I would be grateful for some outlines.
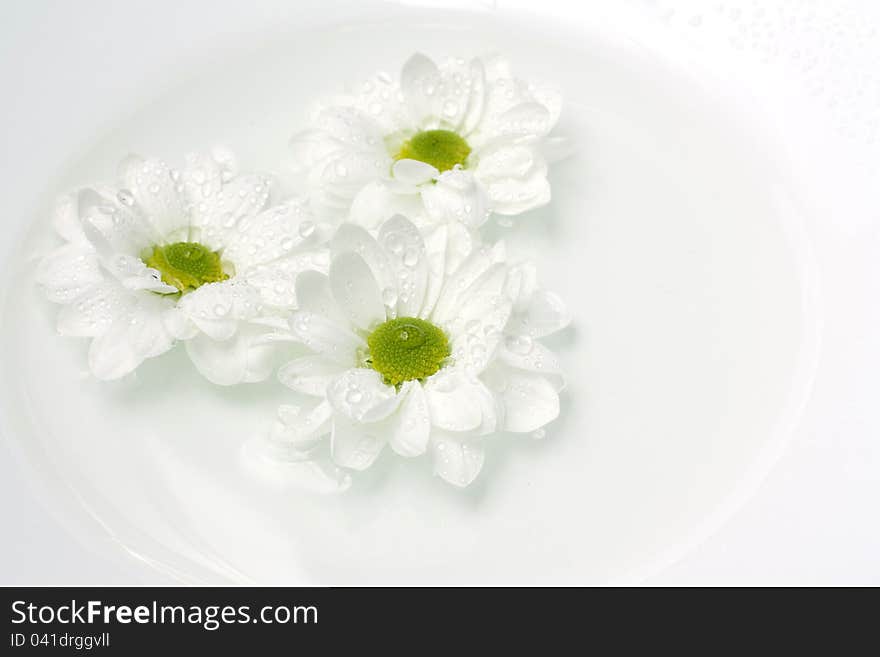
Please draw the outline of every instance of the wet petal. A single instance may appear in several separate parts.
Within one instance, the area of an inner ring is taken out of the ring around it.
[[[369,434],[363,425],[353,423],[344,417],[338,415],[334,417],[331,438],[331,453],[334,462],[340,466],[357,470],[363,470],[371,466],[383,449],[385,441]]]
[[[476,392],[476,384],[472,382],[462,373],[454,369],[446,369],[429,378],[424,385],[425,394],[433,425],[447,431],[460,432],[472,431],[480,427],[483,421],[483,406]]]
[[[412,159],[405,158],[396,161],[392,167],[392,172],[394,179],[403,183],[416,186],[426,184],[440,176],[437,168],[427,163]]]
[[[435,473],[449,483],[459,487],[465,487],[474,481],[481,470],[485,459],[484,448],[478,439],[464,439],[442,432],[435,432],[431,436],[431,448]]]
[[[510,333],[538,338],[551,334],[564,328],[571,322],[571,316],[565,304],[559,296],[546,290],[539,289],[533,294],[524,307],[513,314],[510,319],[507,328]]]
[[[200,373],[213,383],[220,385],[232,385],[244,382],[253,382],[265,380],[273,371],[278,353],[277,345],[259,340],[266,331],[250,325],[247,329],[238,331],[234,336],[226,340],[215,340],[205,334],[201,334],[185,342],[188,355]]]
[[[462,170],[454,170],[443,173],[438,179],[436,184],[421,188],[420,192],[427,214],[434,221],[439,222],[458,221],[471,228],[477,228],[485,222],[489,213],[489,200],[484,189],[471,172]]]
[[[333,297],[328,276],[318,271],[304,271],[297,276],[295,286],[297,301],[300,309],[326,318],[342,326],[347,325],[347,320]]]
[[[396,409],[400,401],[394,388],[384,383],[380,374],[374,370],[366,368],[353,368],[344,372],[333,380],[327,388],[327,399],[336,411],[357,422],[370,423],[385,419]]]
[[[324,316],[304,310],[294,311],[290,319],[291,333],[295,339],[316,352],[324,355],[334,361],[349,367],[357,363],[359,350],[366,350],[366,344],[364,340],[348,329],[343,327]]]
[[[417,125],[434,115],[434,99],[437,89],[441,82],[439,69],[433,61],[421,53],[416,53],[407,60],[402,69],[400,79],[400,86],[410,112],[411,120]]]
[[[427,285],[428,267],[425,243],[418,228],[406,218],[401,215],[396,215],[383,224],[379,231],[378,242],[384,248],[394,273],[395,283],[397,317],[410,317],[418,315],[423,303]]]
[[[534,431],[555,420],[559,413],[559,398],[556,388],[543,376],[513,370],[509,370],[503,375],[502,388],[498,393],[504,414],[504,430],[521,433]]]
[[[131,192],[148,220],[160,235],[167,236],[187,226],[189,222],[189,209],[183,196],[172,176],[172,169],[163,161],[156,158],[143,158],[132,154],[121,163],[120,170],[123,187]]]
[[[417,456],[425,452],[429,441],[431,426],[430,415],[424,391],[420,383],[413,381],[408,381],[403,384],[399,393],[401,399],[399,409],[390,419],[388,429],[388,441],[393,450],[402,456],[409,457]]]
[[[300,357],[287,363],[279,369],[278,376],[280,382],[291,389],[301,393],[320,397],[324,396],[330,383],[340,375],[342,371],[340,365],[318,354]]]
[[[103,281],[103,277],[96,254],[90,247],[77,244],[69,244],[58,248],[49,254],[41,261],[36,274],[36,281],[43,289],[48,299],[55,303],[70,303],[85,290]]]
[[[362,257],[356,253],[342,253],[333,259],[330,268],[329,280],[331,289],[338,306],[354,325],[364,330],[368,330],[385,319],[385,307],[379,287],[369,267]]]

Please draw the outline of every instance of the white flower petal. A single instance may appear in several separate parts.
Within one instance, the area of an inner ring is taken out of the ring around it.
[[[551,86],[534,83],[528,86],[530,92],[535,101],[544,107],[547,111],[547,122],[544,128],[544,134],[550,131],[558,122],[562,111],[563,99],[561,92],[556,88]]]
[[[464,328],[470,326],[471,332],[477,332],[488,339],[494,334],[496,342],[490,340],[486,343],[488,351],[492,351],[511,314],[512,302],[503,294],[508,272],[508,265],[500,263],[496,263],[464,291],[461,297],[462,301],[459,307],[459,318]]]
[[[237,278],[258,289],[263,301],[267,304],[282,309],[292,309],[297,306],[296,281],[300,274],[309,271],[313,271],[319,274],[327,269],[327,253],[323,251],[310,251],[295,254],[289,257],[279,259],[270,263],[257,265],[241,272]]]
[[[424,238],[428,269],[425,293],[423,303],[418,316],[422,318],[428,318],[433,311],[443,285],[446,268],[447,249],[450,239],[451,227],[444,223],[425,229]]]
[[[298,406],[281,405],[278,410],[278,421],[272,430],[272,437],[280,443],[284,443],[302,452],[306,451],[313,447],[317,446],[319,440],[332,430],[333,409],[328,401],[324,400],[308,410]]]
[[[97,336],[105,332],[115,319],[119,308],[127,302],[125,298],[127,293],[119,285],[109,281],[104,281],[95,284],[83,290],[74,302],[64,305],[59,312],[57,322],[57,330],[61,335],[72,336]]]
[[[399,394],[401,401],[397,412],[390,418],[387,429],[388,441],[393,450],[398,454],[405,457],[413,457],[424,453],[428,444],[431,428],[430,415],[425,394],[421,384],[415,381],[407,381],[401,387]]]
[[[314,128],[310,128],[299,132],[293,135],[289,142],[290,157],[288,163],[291,170],[296,173],[306,171],[315,163],[339,151],[342,146],[332,137],[322,130]]]
[[[458,317],[458,309],[464,299],[468,289],[496,263],[504,262],[505,256],[505,248],[502,241],[490,246],[484,246],[474,249],[461,263],[455,270],[451,270],[448,265],[449,260],[447,257],[447,277],[434,310],[433,317],[440,324]]]
[[[500,385],[501,389],[497,393],[503,409],[504,423],[504,430],[521,433],[534,431],[555,420],[559,413],[559,400],[556,388],[544,376],[508,369],[503,372],[499,370],[494,376],[496,387]]]
[[[324,316],[304,310],[294,311],[290,319],[291,332],[295,339],[316,352],[324,355],[334,361],[349,367],[358,360],[358,352],[366,349],[366,342],[357,335]]]
[[[329,457],[318,454],[304,453],[287,443],[267,436],[259,436],[246,442],[242,449],[242,457],[245,466],[258,477],[260,482],[268,482],[281,487],[293,487],[312,493],[323,495],[345,492],[351,485],[351,476],[332,462]]]
[[[495,145],[480,152],[478,161],[474,170],[478,178],[484,182],[509,178],[522,179],[531,174],[535,167],[542,162],[540,155],[533,146],[504,140]]]
[[[220,385],[232,385],[244,382],[253,382],[265,380],[272,372],[278,356],[278,346],[259,340],[266,331],[256,326],[249,326],[226,340],[218,341],[205,334],[201,334],[185,342],[188,355],[200,373],[213,383]]]
[[[328,400],[336,412],[360,423],[371,423],[385,419],[396,409],[400,401],[394,388],[384,383],[380,374],[373,369],[365,368],[352,368],[337,376],[329,385],[326,392]]]
[[[323,317],[343,327],[347,324],[347,319],[338,306],[333,296],[330,286],[329,277],[325,274],[318,271],[303,271],[297,276],[295,284],[296,298],[300,309]]]
[[[472,431],[480,427],[483,421],[483,405],[478,395],[475,395],[479,384],[471,381],[461,372],[454,368],[442,370],[427,380],[424,385],[425,394],[433,425],[442,429],[455,432],[463,432]]]
[[[47,255],[39,264],[36,275],[36,281],[43,289],[50,302],[69,304],[85,290],[102,281],[103,277],[95,252],[90,247],[79,244],[66,244]]]
[[[553,118],[547,108],[536,102],[525,102],[512,107],[499,116],[493,132],[497,136],[503,135],[510,136],[543,136],[553,127]]]
[[[545,377],[558,392],[564,387],[564,378],[561,365],[556,355],[545,346],[529,337],[521,335],[510,335],[498,345],[497,357],[499,361],[513,368],[533,373]]]
[[[469,63],[471,87],[461,124],[461,129],[463,134],[467,135],[477,127],[482,119],[486,100],[486,74],[484,65],[480,59],[474,59]]]
[[[79,216],[78,203],[78,193],[70,193],[60,197],[56,202],[53,214],[53,225],[56,231],[62,238],[68,242],[76,243],[86,245],[87,240],[82,230]]]
[[[366,330],[385,320],[385,306],[382,299],[382,294],[370,268],[361,256],[356,253],[342,253],[334,258],[330,267],[329,279],[332,292],[339,308],[348,315],[349,320],[357,327]]]
[[[415,214],[421,210],[420,198],[416,190],[409,194],[396,193],[384,181],[376,180],[369,183],[360,189],[352,202],[348,218],[351,223],[358,225],[368,230],[374,230],[383,222],[398,213],[408,215]]]
[[[400,126],[409,124],[409,115],[398,83],[388,73],[379,73],[366,80],[354,90],[353,94],[345,98],[344,102],[350,103],[362,113],[371,117],[381,128],[383,134],[387,135],[399,130]]]
[[[442,432],[434,431],[431,438],[431,448],[433,459],[434,472],[449,483],[459,487],[465,487],[474,481],[481,470],[485,459],[484,449],[479,440],[469,439],[464,439]]]
[[[410,112],[411,119],[417,126],[435,114],[434,107],[434,97],[441,82],[439,69],[434,62],[421,53],[416,53],[407,60],[402,69],[400,79],[400,86]]]
[[[369,266],[381,290],[394,289],[396,282],[391,264],[387,253],[370,234],[367,230],[359,226],[347,223],[340,226],[330,243],[331,257],[335,259],[340,253],[353,252],[361,256]]]
[[[177,184],[172,175],[172,171],[166,163],[156,158],[145,159],[132,154],[119,165],[123,188],[131,192],[148,219],[158,233],[164,236],[170,235],[188,224],[188,214],[185,200],[177,188]]]
[[[205,284],[183,296],[178,303],[178,308],[185,313],[198,328],[215,340],[222,341],[232,337],[240,321],[255,318],[261,309],[261,299],[259,290],[238,279],[234,278],[221,282]]]
[[[505,284],[505,292],[507,296],[513,303],[514,311],[523,311],[527,309],[530,300],[537,290],[537,271],[534,263],[530,262],[523,262],[512,266],[509,270],[507,280]]]
[[[528,175],[522,178],[504,178],[486,182],[486,188],[492,210],[497,213],[504,215],[516,215],[549,203],[551,196],[551,191],[547,176],[547,164],[542,160],[536,164]]]
[[[405,158],[395,161],[392,167],[392,174],[394,179],[408,185],[416,186],[425,184],[437,178],[440,172],[437,168],[427,163],[412,159]]]
[[[327,388],[332,381],[340,375],[342,371],[340,365],[320,355],[316,354],[300,357],[287,363],[279,369],[278,376],[280,382],[295,391],[310,395],[322,397],[326,394]]]
[[[233,243],[247,221],[259,214],[269,202],[271,197],[271,179],[265,174],[244,174],[224,183],[222,189],[209,196],[195,199],[191,224],[199,228],[199,241],[215,250],[224,249],[228,244]]]
[[[162,236],[140,213],[140,208],[125,205],[109,199],[92,189],[82,189],[78,196],[79,214],[83,233],[98,253],[106,257],[122,253],[138,256],[145,248],[162,242]],[[119,191],[121,195],[129,192]]]
[[[159,355],[172,347],[174,342],[161,320],[161,299],[157,294],[155,299],[148,298],[149,293],[131,293],[130,304],[123,313],[119,314],[103,333],[92,340],[89,352],[89,363],[92,373],[98,378],[104,380],[117,379],[129,373],[139,366],[145,359]]]
[[[320,159],[324,159],[328,156],[350,150],[358,152],[375,151],[386,135],[382,127],[377,121],[375,117],[350,105],[338,105],[334,106],[320,107],[313,119],[315,129],[334,140],[334,148],[328,147],[317,153],[311,153]]]
[[[564,303],[558,295],[545,290],[538,290],[531,297],[522,309],[512,314],[507,327],[507,331],[514,334],[525,335],[535,338],[540,338],[565,328],[571,322],[571,317]]]
[[[128,255],[118,255],[112,258],[105,259],[103,263],[105,268],[127,289],[149,291],[161,294],[176,294],[178,290],[162,281],[160,272],[147,266],[139,257]]]
[[[353,423],[344,417],[338,415],[334,417],[331,438],[331,453],[334,462],[340,466],[357,470],[363,470],[372,465],[385,445],[385,441],[367,433],[366,428],[362,425]]]
[[[458,221],[472,228],[479,227],[487,220],[489,212],[489,199],[482,185],[478,183],[473,173],[466,170],[452,170],[442,173],[434,185],[427,185],[420,189],[421,197],[428,215],[435,222]]]
[[[319,236],[316,223],[307,202],[301,198],[268,209],[254,216],[242,218],[236,225],[236,230],[225,237],[226,245],[223,251],[223,258],[233,263],[238,271],[290,256],[295,250],[312,246],[316,243]]]
[[[428,267],[425,243],[418,228],[410,221],[402,215],[396,215],[383,224],[379,231],[378,242],[384,249],[392,265],[396,282],[396,304],[397,316],[402,317],[417,316],[423,305],[427,285]]]

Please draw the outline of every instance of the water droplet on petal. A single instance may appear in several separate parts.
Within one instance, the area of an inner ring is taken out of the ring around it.
[[[397,293],[395,289],[391,288],[386,288],[382,293],[382,297],[385,305],[390,307],[394,305],[397,301]]]
[[[117,194],[117,200],[123,205],[130,207],[134,205],[135,200],[133,195],[128,189],[122,189]]]

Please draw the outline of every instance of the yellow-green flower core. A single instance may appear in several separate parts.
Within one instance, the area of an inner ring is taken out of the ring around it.
[[[404,142],[394,160],[407,159],[413,159],[432,165],[441,172],[451,170],[457,165],[464,166],[471,150],[467,142],[455,132],[437,129],[424,131],[417,133],[408,140]]]
[[[386,383],[390,385],[397,385],[409,380],[423,379],[432,375],[440,369],[442,362],[450,355],[450,347],[445,333],[438,327],[422,319],[411,317],[404,317],[389,320],[378,326],[367,338],[370,365],[383,376]]]
[[[196,242],[179,242],[174,244],[153,247],[152,253],[142,259],[146,265],[159,271],[163,282],[176,288],[181,292],[193,291],[205,283],[222,281],[229,277],[223,271],[219,254]]]

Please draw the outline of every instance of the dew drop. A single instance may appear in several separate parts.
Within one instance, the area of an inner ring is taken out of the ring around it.
[[[298,231],[301,237],[306,238],[310,237],[315,232],[316,226],[314,222],[310,221],[303,221],[299,226]]]
[[[382,293],[382,298],[385,305],[390,307],[394,305],[397,301],[397,292],[392,288],[385,288]]]
[[[117,194],[117,200],[123,205],[130,207],[134,205],[135,200],[133,195],[128,189],[122,189]]]

